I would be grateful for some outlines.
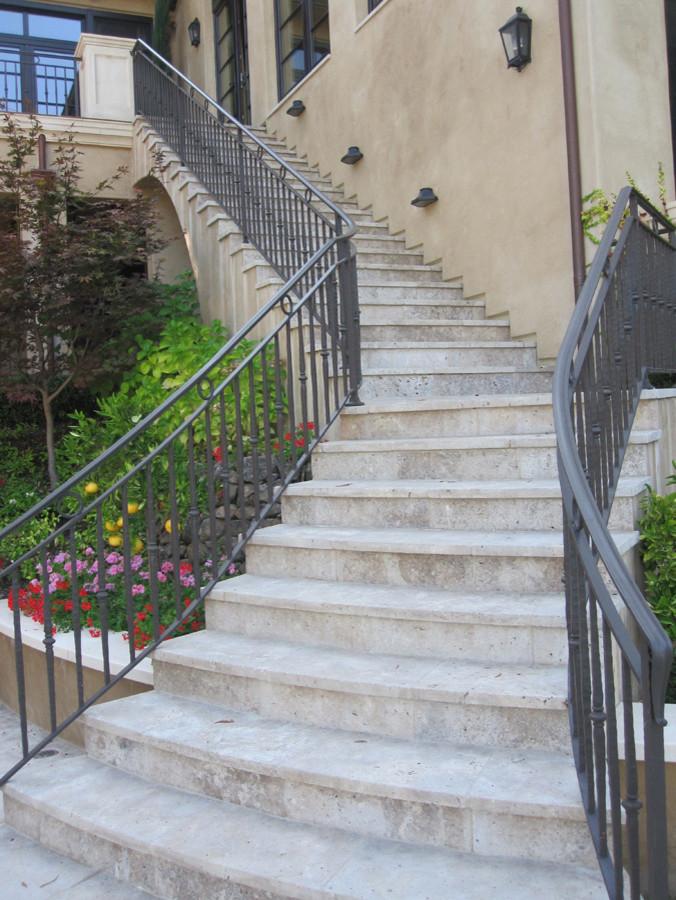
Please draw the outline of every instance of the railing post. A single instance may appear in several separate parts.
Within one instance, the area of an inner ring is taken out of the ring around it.
[[[340,301],[342,308],[341,318],[346,330],[347,359],[349,368],[348,375],[349,406],[363,406],[358,393],[362,383],[360,334],[356,253],[352,244],[346,240],[340,240],[337,246],[339,287]],[[336,228],[339,234],[342,232],[342,222],[336,217]]]

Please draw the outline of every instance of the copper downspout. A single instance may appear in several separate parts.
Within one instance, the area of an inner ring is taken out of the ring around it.
[[[582,199],[579,139],[572,28],[571,0],[559,0],[559,15],[566,138],[571,226],[572,253],[575,299],[576,302],[585,280],[585,260],[584,237],[582,225]]]

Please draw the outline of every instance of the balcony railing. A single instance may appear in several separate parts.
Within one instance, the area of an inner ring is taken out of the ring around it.
[[[12,49],[5,47],[0,49],[0,104],[10,112],[33,113],[43,115],[79,117],[80,113],[79,91],[77,62],[72,55],[53,53],[40,50]]]

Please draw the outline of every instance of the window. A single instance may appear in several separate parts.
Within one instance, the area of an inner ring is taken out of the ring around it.
[[[286,94],[313,68],[330,52],[328,0],[276,0],[278,74],[280,98]]]
[[[76,62],[73,57],[76,45],[82,32],[149,39],[151,31],[151,20],[147,18],[98,13],[80,8],[17,1],[13,3],[0,3],[0,100],[9,111],[32,112],[48,115],[79,115]]]
[[[383,0],[368,0],[368,11],[369,13],[373,11],[382,1]]]

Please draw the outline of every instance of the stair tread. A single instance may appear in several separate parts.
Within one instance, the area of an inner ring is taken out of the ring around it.
[[[433,554],[506,555],[515,556],[524,555],[562,558],[563,542],[561,532],[461,531],[390,527],[353,527],[281,524],[258,532],[250,539],[250,545],[268,545],[341,549],[369,552],[373,551],[410,553],[419,550]],[[638,532],[613,532],[613,537],[621,552],[626,552],[638,541]]]
[[[455,807],[496,810],[548,818],[567,817],[583,822],[585,817],[579,801],[579,786],[571,755],[557,751],[453,746],[448,743],[415,741],[360,732],[274,719],[156,690],[90,709],[85,719],[88,726],[124,737],[133,733],[156,748],[175,749],[193,759],[218,762],[268,776],[299,779],[330,788]]]
[[[370,453],[417,450],[507,449],[533,447],[557,447],[556,435],[552,432],[543,433],[482,435],[451,437],[412,438],[367,439],[355,440],[330,440],[319,444],[313,452],[318,455],[323,454],[366,452]],[[657,430],[632,430],[629,440],[629,444],[646,444],[658,440],[661,433]]]
[[[537,406],[552,407],[551,393],[535,392],[537,393],[519,393],[474,395],[426,398],[383,400],[371,400],[363,406],[348,406],[341,412],[342,416],[356,416],[377,413],[394,413],[420,410],[437,411],[460,409],[477,409],[526,406]]]
[[[461,340],[440,340],[436,341],[424,340],[399,340],[395,341],[363,341],[361,345],[362,349],[390,349],[395,352],[399,352],[409,349],[454,349],[458,350],[485,349],[534,349],[537,345],[533,342],[510,340],[501,341]],[[438,321],[433,324],[437,327]],[[544,367],[538,367],[541,371]]]
[[[318,900],[330,897],[367,900],[385,896],[407,900],[414,896],[431,900],[448,900],[449,895],[479,900],[495,894],[514,898],[551,897],[603,897],[601,876],[595,871],[559,864],[494,858],[355,835],[338,829],[300,824],[203,796],[156,785],[93,760],[84,758],[76,760],[45,760],[24,770],[6,789],[8,799],[21,798],[38,812],[42,830],[48,831],[48,817],[69,827],[52,827],[53,839],[65,847],[73,844],[74,829],[83,830],[94,842],[129,847],[135,856],[169,864],[171,869],[190,873],[200,869],[210,881],[247,885],[250,889],[302,900]],[[88,840],[79,836],[74,852],[88,853]],[[142,868],[144,878],[155,879],[156,864]]]
[[[425,658],[395,654],[359,652],[207,630],[171,640],[155,651],[155,661],[214,672],[225,673],[323,690],[362,694],[366,691],[381,696],[392,696],[476,705],[509,706],[533,709],[566,709],[566,668],[562,665],[475,662],[461,659]]]
[[[370,615],[399,618],[406,617],[419,621],[500,624],[550,626],[566,625],[562,593],[544,593],[480,594],[412,586],[362,584],[333,582],[290,577],[247,574],[219,583],[209,595],[217,601],[229,594],[241,597],[248,603],[271,603],[282,608],[314,610],[323,612]]]
[[[558,479],[474,480],[470,479],[456,480],[434,479],[403,479],[372,480],[316,479],[289,485],[285,496],[366,497],[380,498],[397,497],[453,499],[453,497],[490,499],[497,498],[561,498],[561,489]],[[641,493],[653,480],[647,476],[626,476],[619,479],[616,497],[632,497]]]

